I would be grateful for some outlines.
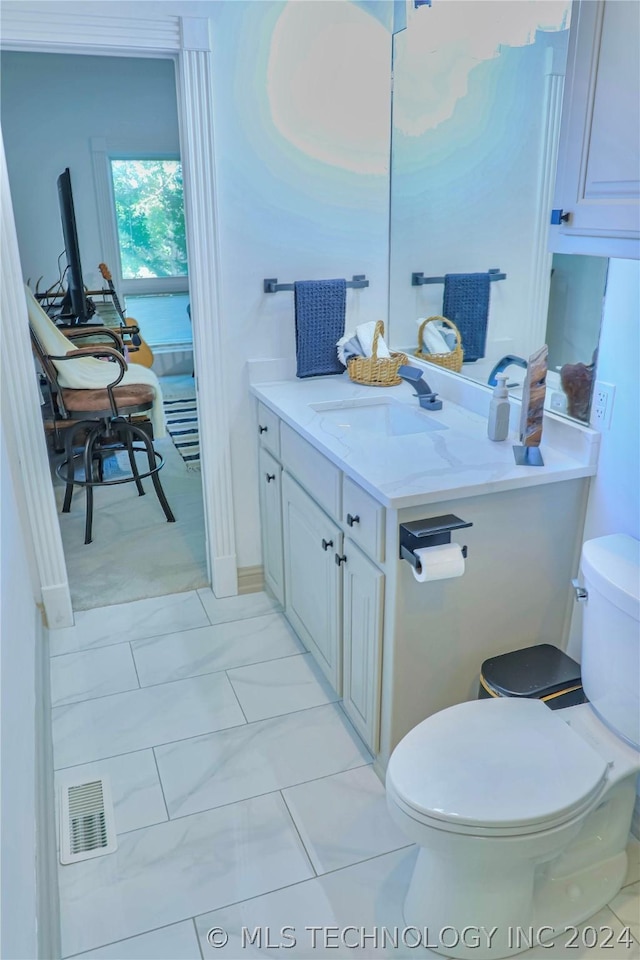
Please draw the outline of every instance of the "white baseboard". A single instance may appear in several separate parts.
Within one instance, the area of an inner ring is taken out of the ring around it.
[[[74,620],[68,584],[67,582],[53,586],[42,587],[41,592],[46,626],[50,629],[57,629],[74,625]]]
[[[243,568],[238,568],[237,574],[238,580],[238,595],[260,592],[265,589],[263,565],[257,565]]]
[[[59,893],[55,813],[53,750],[51,724],[50,669],[49,656],[49,636],[48,631],[42,624],[36,646],[36,716],[35,720],[36,742],[36,835],[37,851],[36,862],[38,960],[50,960],[61,957]]]
[[[214,557],[212,567],[212,590],[217,598],[223,598],[237,595],[238,591],[238,583],[236,563],[236,556],[230,556]]]

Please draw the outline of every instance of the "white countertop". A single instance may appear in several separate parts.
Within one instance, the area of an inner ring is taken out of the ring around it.
[[[390,388],[363,387],[343,376],[251,384],[251,393],[357,483],[385,506],[396,509],[449,499],[454,499],[591,476],[596,472],[598,441],[594,431],[566,422],[545,422],[541,450],[545,467],[522,467],[515,464],[512,446],[519,441],[513,430],[506,441],[494,442],[487,438],[487,422],[485,417],[447,399],[445,389],[438,385],[445,406],[438,412],[421,411],[411,387],[406,383]],[[397,436],[385,436],[341,424],[335,414],[328,416],[310,406],[324,403],[345,404],[361,398],[398,403],[446,428]],[[485,401],[485,394],[480,394],[480,407]]]

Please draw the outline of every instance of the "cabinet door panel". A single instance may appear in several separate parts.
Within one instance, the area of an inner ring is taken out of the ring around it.
[[[380,700],[384,589],[384,574],[362,554],[348,538],[345,542],[344,587],[343,640],[344,658],[344,685],[343,702],[344,708],[356,728],[371,750],[376,754],[379,746]]]
[[[570,215],[569,221],[551,228],[551,249],[563,253],[590,253],[603,256],[638,257],[640,250],[640,114],[638,110],[640,91],[640,59],[638,43],[640,32],[640,5],[636,2],[620,2],[616,0],[583,0],[573,6],[554,205]]]
[[[338,694],[342,693],[342,650],[341,646],[342,578],[341,568],[335,563],[335,555],[341,553],[342,535],[340,530],[294,480],[284,471],[282,480],[283,526],[284,535],[286,615],[301,640],[314,656],[320,667]]]
[[[263,564],[265,582],[276,598],[284,605],[284,567],[282,527],[281,480],[282,471],[279,463],[263,448],[259,449],[259,487],[261,518]]]

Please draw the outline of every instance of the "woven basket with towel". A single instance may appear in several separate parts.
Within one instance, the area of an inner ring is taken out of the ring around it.
[[[436,315],[425,319],[420,325],[418,335],[418,348],[413,352],[415,356],[425,361],[439,365],[455,372],[460,372],[463,361],[463,352],[460,332],[455,324],[446,317]],[[447,325],[455,334],[456,343],[454,348],[445,352],[424,352],[424,336],[427,325],[434,323]]]
[[[347,368],[350,379],[355,382],[365,385],[378,386],[391,386],[400,384],[402,381],[397,372],[400,365],[408,363],[408,357],[405,353],[391,352],[388,357],[378,357],[378,341],[384,334],[384,325],[382,321],[377,321],[372,346],[372,355],[368,357],[354,357],[348,361]]]

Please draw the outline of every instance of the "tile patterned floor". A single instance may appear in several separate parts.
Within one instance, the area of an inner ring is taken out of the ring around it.
[[[63,956],[115,960],[198,960],[202,958],[314,957],[436,957],[433,952],[409,942],[377,947],[370,939],[361,950],[309,928],[403,929],[402,902],[416,853],[387,815],[383,786],[372,770],[371,758],[309,655],[305,653],[273,601],[263,593],[221,601],[203,590],[79,612],[75,627],[51,633],[54,752],[57,784],[80,777],[108,776],[114,800],[118,850],[112,855],[59,867]],[[639,938],[640,843],[632,841],[626,884],[612,903],[584,926],[586,935],[579,948],[540,947],[521,955],[528,960],[551,958],[634,960],[640,956],[637,939],[628,948],[617,941],[626,926]],[[616,949],[589,946],[588,926],[612,928]],[[262,943],[242,939],[242,930],[261,927]],[[219,926],[226,934],[209,933]]]

